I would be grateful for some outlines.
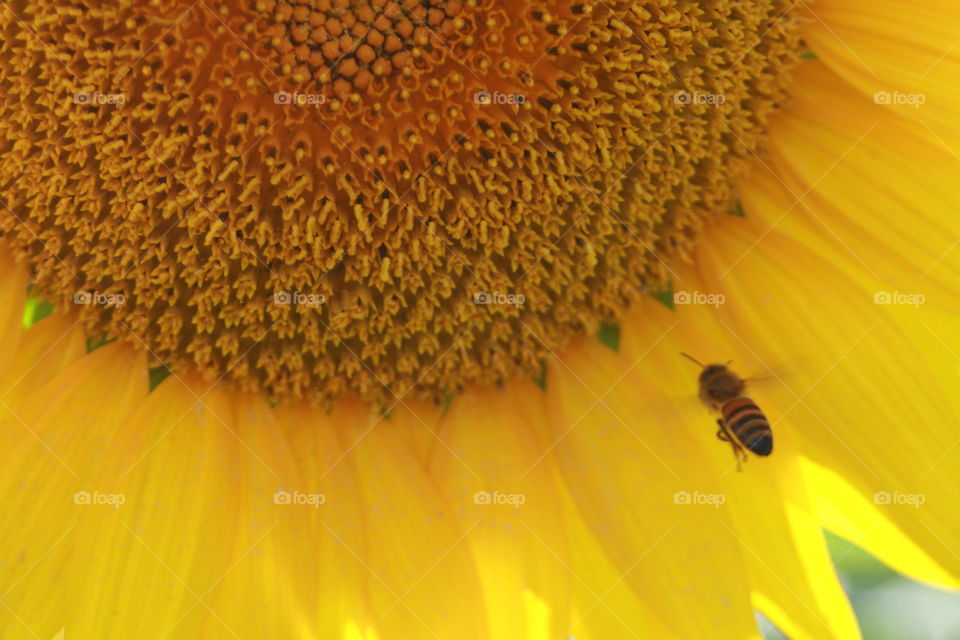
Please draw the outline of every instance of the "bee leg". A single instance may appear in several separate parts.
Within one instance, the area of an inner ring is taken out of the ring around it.
[[[737,464],[737,468],[738,472],[742,471],[741,463],[747,461],[746,451],[728,431],[724,422],[721,418],[716,420],[719,428],[715,436],[722,441],[730,442]]]

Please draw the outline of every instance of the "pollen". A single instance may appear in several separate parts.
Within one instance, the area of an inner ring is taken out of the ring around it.
[[[280,400],[297,396],[324,400],[349,394],[388,404],[409,393],[438,399],[472,384],[498,384],[516,375],[540,373],[542,360],[574,338],[620,318],[640,297],[665,285],[670,261],[687,259],[704,224],[734,207],[736,182],[762,148],[768,119],[786,101],[791,69],[802,50],[790,0],[735,1],[285,0],[98,2],[91,0],[17,0],[0,6],[0,231],[9,250],[29,266],[34,288],[79,313],[90,333],[129,341],[172,369],[189,368]]]

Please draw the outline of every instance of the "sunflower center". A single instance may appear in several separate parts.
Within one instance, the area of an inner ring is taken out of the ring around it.
[[[630,1],[394,0],[235,0],[213,3],[178,0],[107,4],[85,0],[19,0],[0,7],[0,184],[4,185],[0,227],[9,246],[31,266],[36,287],[79,309],[90,330],[129,339],[175,369],[189,366],[281,397],[356,394],[388,402],[411,391],[437,397],[474,383],[496,383],[518,373],[538,373],[544,356],[604,322],[615,322],[635,299],[666,282],[665,263],[688,255],[700,227],[735,204],[734,182],[762,144],[767,119],[782,100],[800,46],[789,0]]]
[[[280,54],[283,73],[292,75],[297,84],[311,78],[330,86],[338,96],[345,99],[357,92],[365,92],[379,81],[383,81],[395,72],[409,76],[415,67],[415,61],[423,57],[424,49],[435,43],[442,45],[456,36],[466,22],[457,16],[464,10],[462,0],[446,0],[414,2],[399,2],[392,0],[349,1],[340,0],[332,2],[277,1],[272,8],[272,17],[276,24],[272,44]]]

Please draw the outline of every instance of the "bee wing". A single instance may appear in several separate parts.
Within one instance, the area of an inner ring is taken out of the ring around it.
[[[673,404],[681,406],[684,408],[688,408],[699,407],[704,408],[697,395],[693,394],[686,394],[670,398]]]
[[[784,367],[777,367],[767,363],[767,367],[759,366],[760,371],[744,379],[747,385],[745,394],[756,402],[769,418],[773,418],[770,425],[775,424],[779,419],[775,407],[785,408],[790,406],[800,399],[807,390],[810,382],[805,380],[797,372],[796,368]]]
[[[668,395],[663,395],[658,398],[645,403],[646,407],[655,415],[673,415],[678,408],[684,412],[700,410],[707,411],[695,394],[685,393],[686,394]]]
[[[796,377],[792,374],[793,368],[789,364],[767,360],[763,361],[756,358],[751,358],[747,365],[746,369],[749,374],[743,378],[748,386],[766,388],[772,386],[793,387],[797,385]]]
[[[771,373],[752,375],[743,379],[747,384],[752,386],[759,385],[765,385],[773,383],[783,383],[784,379],[782,375],[773,373]]]
[[[804,390],[799,388],[802,384],[798,379],[796,375],[789,370],[768,370],[757,373],[744,378],[748,391],[751,389],[761,390],[765,393],[778,392],[783,392],[794,395]]]

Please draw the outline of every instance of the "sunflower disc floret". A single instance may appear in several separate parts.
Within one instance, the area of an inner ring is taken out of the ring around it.
[[[782,100],[799,44],[788,1],[515,2],[503,0],[321,0],[113,3],[53,0],[19,0],[0,8],[0,179],[3,196],[0,230],[19,257],[30,265],[37,289],[79,307],[90,331],[127,338],[172,367],[197,366],[210,380],[225,377],[276,396],[335,396],[350,392],[381,401],[411,390],[438,398],[471,383],[496,383],[513,374],[538,372],[543,358],[573,338],[619,317],[638,296],[666,282],[665,262],[688,255],[697,232],[711,216],[728,211],[736,198],[732,185],[762,142],[768,118]]]

